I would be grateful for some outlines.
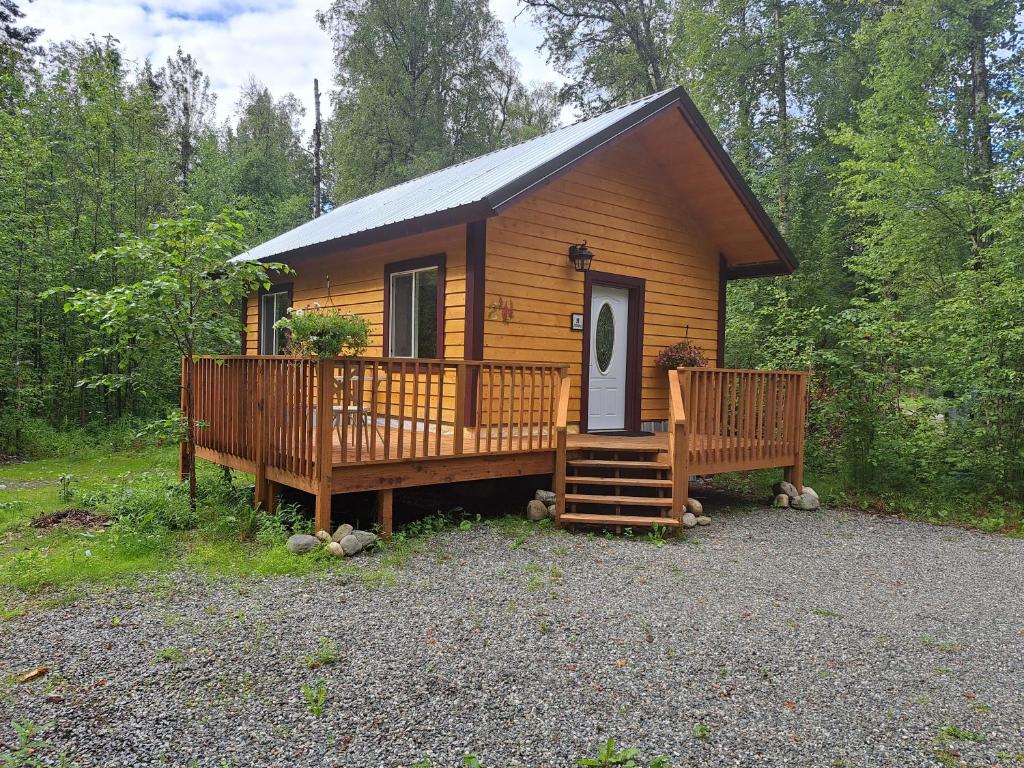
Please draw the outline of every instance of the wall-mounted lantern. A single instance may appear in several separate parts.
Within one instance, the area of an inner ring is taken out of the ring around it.
[[[587,246],[586,241],[582,243],[570,245],[569,252],[569,257],[574,267],[575,271],[584,273],[590,270],[591,265],[594,255]]]

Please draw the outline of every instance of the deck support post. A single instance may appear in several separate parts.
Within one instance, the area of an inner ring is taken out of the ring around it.
[[[804,446],[805,423],[807,403],[807,374],[799,374],[797,379],[796,396],[796,401],[794,405],[795,421],[794,430],[795,446],[795,461],[793,465],[785,468],[784,473],[785,479],[796,487],[798,491],[803,492]]]
[[[331,520],[333,445],[332,425],[333,409],[333,359],[320,359],[317,363],[317,464],[316,472],[317,486],[315,508],[315,531],[323,530],[330,532]]]
[[[255,443],[253,449],[255,469],[254,473],[255,477],[253,506],[267,509],[268,492],[266,474],[266,454],[267,440],[265,424],[266,412],[266,400],[265,395],[266,383],[263,366],[256,367],[255,408],[253,434]]]
[[[386,540],[391,540],[393,529],[393,489],[387,488],[378,491],[376,500],[377,512],[377,522],[379,531],[382,538]]]
[[[269,515],[275,514],[278,503],[278,498],[282,489],[282,485],[274,481],[267,480],[266,483],[266,493],[264,507]]]

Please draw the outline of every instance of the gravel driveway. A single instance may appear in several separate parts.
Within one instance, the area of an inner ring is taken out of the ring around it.
[[[152,582],[144,592],[119,591],[0,624],[0,670],[6,674],[45,664],[54,670],[43,681],[0,688],[0,723],[16,719],[51,724],[43,737],[83,767],[154,765],[408,766],[425,757],[438,766],[461,766],[462,755],[475,752],[488,768],[570,766],[610,736],[651,756],[664,753],[674,765],[904,766],[1024,764],[1024,541],[853,513],[758,510],[717,514],[714,525],[657,548],[652,542],[561,533],[532,536],[523,545],[487,526],[439,535],[403,568],[396,583],[375,589],[334,576],[212,583],[186,574]],[[316,651],[323,637],[336,644],[338,660],[311,671],[303,657]],[[300,687],[322,680],[327,688],[323,714],[311,715]],[[64,701],[46,700],[55,685]],[[376,567],[370,556],[359,567]]]

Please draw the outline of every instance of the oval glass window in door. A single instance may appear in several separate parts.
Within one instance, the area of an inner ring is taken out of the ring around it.
[[[602,374],[607,373],[613,356],[615,339],[615,325],[613,309],[610,304],[606,302],[601,307],[597,315],[595,341],[597,367]]]

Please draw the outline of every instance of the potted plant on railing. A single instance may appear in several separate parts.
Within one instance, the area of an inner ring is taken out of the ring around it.
[[[671,370],[681,367],[707,367],[709,362],[703,351],[687,340],[684,340],[665,348],[657,355],[656,364],[664,370]]]
[[[335,308],[322,308],[316,303],[309,307],[297,309],[290,307],[285,317],[275,322],[275,328],[286,331],[287,338],[285,350],[288,354],[306,357],[330,358],[335,357],[357,357],[363,354],[368,346],[371,324],[367,319],[350,312],[343,312]]]

